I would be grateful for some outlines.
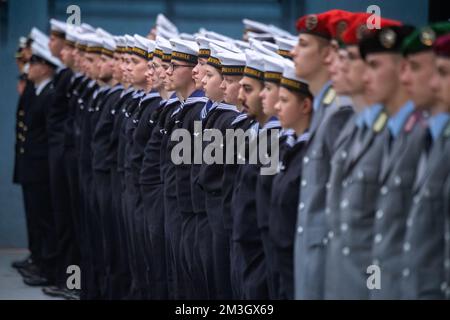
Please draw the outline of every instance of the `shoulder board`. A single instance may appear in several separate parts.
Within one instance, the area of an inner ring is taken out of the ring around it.
[[[381,132],[385,126],[387,122],[388,118],[387,114],[383,111],[379,114],[379,115],[375,122],[373,126],[373,131],[377,133]]]
[[[331,86],[327,91],[325,95],[323,96],[322,103],[327,105],[331,104],[336,97],[336,93],[334,89]]]

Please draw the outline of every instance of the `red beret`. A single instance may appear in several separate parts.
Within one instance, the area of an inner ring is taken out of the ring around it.
[[[328,29],[331,34],[332,38],[337,39],[339,40],[347,29],[357,14],[356,13],[340,10],[334,10],[337,12],[331,16],[328,21]]]
[[[359,43],[362,39],[364,37],[371,33],[376,31],[378,29],[367,29],[367,19],[372,15],[368,13],[356,13],[352,21],[346,30],[342,35],[341,40],[346,45],[355,45]],[[380,28],[391,26],[399,26],[403,24],[399,21],[388,19],[381,18],[380,23]]]
[[[436,54],[436,55],[445,57],[450,58],[450,34],[446,34],[436,39],[436,40],[433,46],[433,49]]]
[[[329,39],[333,38],[333,28],[330,28],[330,23],[332,20],[339,22],[344,16],[349,13],[346,11],[334,9],[320,14],[310,14],[302,17],[297,20],[296,26],[298,33],[306,33],[311,34]]]

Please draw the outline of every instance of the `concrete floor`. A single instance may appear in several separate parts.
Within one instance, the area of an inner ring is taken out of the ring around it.
[[[11,261],[20,260],[28,255],[28,251],[25,249],[0,249],[0,300],[63,300],[61,299],[53,298],[43,294],[41,287],[30,287],[24,284],[21,276],[15,269],[11,267]]]

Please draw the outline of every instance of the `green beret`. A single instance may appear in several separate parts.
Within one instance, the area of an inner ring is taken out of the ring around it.
[[[432,24],[428,26],[423,27],[416,30],[403,41],[402,46],[402,51],[405,56],[411,54],[413,54],[429,50],[433,50],[432,49],[433,44],[437,37],[445,34],[450,33],[450,22],[445,21]]]

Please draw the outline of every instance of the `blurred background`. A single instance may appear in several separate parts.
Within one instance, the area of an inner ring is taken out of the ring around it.
[[[175,24],[181,32],[194,33],[201,27],[236,38],[241,38],[243,29],[242,19],[247,18],[265,23],[276,25],[295,34],[295,20],[301,15],[321,12],[331,9],[343,9],[351,11],[366,11],[369,5],[379,5],[383,17],[398,19],[410,24],[420,26],[432,21],[449,19],[444,0],[267,0],[32,0],[0,0],[0,248],[20,248],[26,246],[26,233],[21,191],[19,186],[11,184],[14,154],[14,138],[15,116],[18,98],[16,88],[18,74],[14,59],[14,55],[20,36],[27,36],[31,28],[35,26],[48,33],[50,17],[65,21],[70,16],[66,12],[68,5],[78,5],[81,10],[81,21],[104,29],[113,34],[136,33],[146,36],[153,25],[156,14],[163,13]]]

